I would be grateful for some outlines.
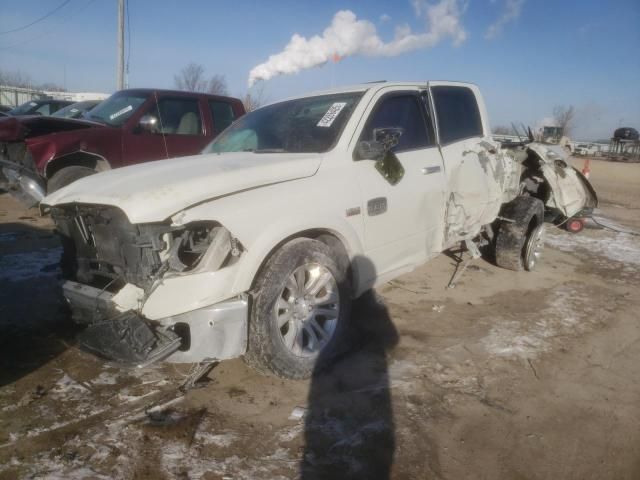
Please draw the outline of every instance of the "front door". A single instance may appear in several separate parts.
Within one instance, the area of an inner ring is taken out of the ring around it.
[[[354,162],[362,198],[361,210],[364,218],[365,234],[365,254],[376,269],[375,275],[382,281],[400,271],[411,269],[439,251],[439,247],[444,211],[444,175],[441,156],[437,148],[423,96],[419,88],[396,90],[385,89],[378,96],[358,137],[359,141],[374,140],[375,131],[381,129],[400,129],[401,133],[398,144],[391,150],[401,164],[404,174],[395,185],[377,167],[374,160],[358,160]]]
[[[125,134],[123,142],[123,155],[127,163],[139,163],[144,161],[164,159],[197,154],[204,148],[209,141],[210,137],[205,136],[202,112],[198,98],[182,96],[172,97],[159,96],[151,99],[151,103],[145,110],[143,115],[151,115],[157,119],[156,128],[152,131],[148,131],[136,126]]]

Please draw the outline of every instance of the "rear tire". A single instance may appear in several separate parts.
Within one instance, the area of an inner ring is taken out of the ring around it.
[[[317,363],[326,363],[340,352],[340,345],[347,331],[347,323],[351,307],[351,291],[346,270],[330,247],[319,241],[303,238],[286,243],[269,258],[256,280],[250,315],[248,348],[244,358],[246,363],[262,373],[270,372],[280,377],[292,379],[302,379],[310,377]]]
[[[511,202],[503,207],[501,216],[512,221],[501,221],[498,226],[495,245],[496,263],[499,267],[517,271],[525,269],[533,270],[541,253],[541,247],[544,243],[544,206],[541,200],[527,196],[517,197]],[[536,248],[538,251],[536,256]]]
[[[48,193],[52,193],[72,183],[77,180],[97,173],[96,171],[88,167],[76,166],[68,166],[70,167],[65,167],[56,172],[47,182],[47,189]]]

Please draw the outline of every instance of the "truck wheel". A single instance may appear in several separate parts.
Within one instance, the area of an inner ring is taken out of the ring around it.
[[[248,348],[245,358],[246,362],[260,372],[269,371],[280,377],[294,379],[309,378],[317,362],[323,363],[338,353],[338,341],[347,331],[346,327],[351,305],[351,292],[345,268],[340,266],[331,248],[319,241],[308,239],[294,239],[279,249],[267,262],[256,281],[250,315]]]
[[[515,199],[504,207],[501,216],[512,221],[501,221],[498,226],[496,237],[496,264],[503,268],[518,271],[524,269],[529,271],[533,270],[540,259],[544,245],[544,204],[538,199],[533,197],[521,196]]]
[[[88,167],[76,166],[68,166],[70,167],[65,167],[56,172],[47,182],[47,189],[48,193],[54,192],[68,185],[81,178],[97,173],[96,171]]]

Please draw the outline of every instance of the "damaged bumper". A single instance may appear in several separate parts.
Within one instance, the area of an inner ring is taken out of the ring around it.
[[[46,195],[46,187],[44,182],[36,173],[17,164],[0,158],[0,169],[4,178],[3,179],[7,186],[8,191],[17,199],[27,207],[31,207],[39,203]]]
[[[114,294],[97,288],[67,280],[63,286],[64,295],[71,307],[74,321],[87,324],[87,328],[79,335],[79,341],[87,350],[104,358],[128,365],[145,366],[160,360],[176,363],[190,363],[205,360],[220,360],[238,357],[246,352],[248,304],[246,299],[238,298],[228,300],[181,314],[151,320],[134,309],[119,313]]]
[[[22,203],[29,207],[33,206],[41,201],[46,194],[46,187],[44,181],[37,172],[36,168],[32,155],[25,142],[20,139],[15,139],[10,141],[0,141],[0,172],[2,172],[1,178],[7,186],[7,190]],[[2,136],[2,132],[0,132],[0,139]]]

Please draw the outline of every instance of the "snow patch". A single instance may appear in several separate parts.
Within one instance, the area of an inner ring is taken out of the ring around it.
[[[590,253],[604,257],[609,260],[622,263],[625,270],[637,270],[640,265],[640,238],[627,233],[605,231],[591,232],[584,232],[577,234],[571,234],[567,232],[563,232],[558,229],[548,229],[546,239],[547,244],[562,251],[569,252],[574,252],[578,249],[586,250]]]
[[[97,385],[115,385],[118,380],[117,375],[109,372],[102,372],[99,376],[92,380],[91,379],[91,383]]]
[[[585,331],[599,320],[598,314],[589,305],[590,298],[576,289],[564,286],[553,292],[554,297],[547,306],[533,313],[522,316],[519,320],[503,321],[493,326],[488,335],[480,341],[490,354],[505,357],[517,357],[525,359],[535,358],[541,353],[551,349],[551,339],[558,336],[575,335]]]
[[[230,432],[219,434],[212,434],[208,432],[202,431],[198,431],[195,436],[195,440],[205,445],[215,445],[219,447],[227,447],[236,442],[239,438],[237,434]]]

